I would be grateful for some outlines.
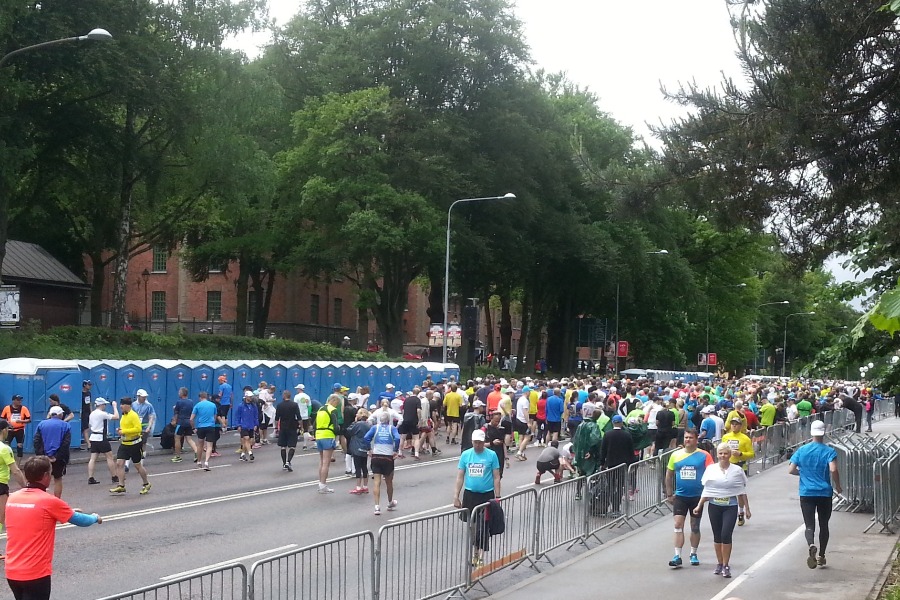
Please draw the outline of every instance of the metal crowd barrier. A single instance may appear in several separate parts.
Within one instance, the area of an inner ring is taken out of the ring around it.
[[[246,567],[240,563],[202,571],[162,583],[144,587],[122,594],[105,597],[99,600],[248,600],[248,577]]]
[[[612,496],[625,487],[625,482],[628,472],[625,464],[598,472],[592,475],[587,479],[586,488],[585,517],[585,538],[593,537],[599,541],[598,533],[602,530],[623,525],[628,525],[626,513],[621,510],[621,503],[617,507]]]
[[[626,481],[617,478],[615,487],[610,492],[611,507],[613,511],[612,516],[619,516],[622,498],[627,497],[625,517],[629,522],[639,525],[635,518],[645,516],[652,512],[656,512],[661,516],[665,514],[663,508],[666,504],[665,483],[665,472],[670,455],[675,450],[669,450],[664,453],[633,463],[628,466]]]
[[[893,523],[900,508],[900,453],[895,453],[888,458],[877,460],[873,466],[874,502],[874,515],[871,524],[864,531],[868,532],[874,525],[881,525],[879,533],[887,532],[894,535]]]
[[[474,509],[469,524],[469,539],[471,547],[479,547],[484,549],[481,560],[468,562],[468,586],[480,585],[488,593],[482,582],[484,578],[507,567],[514,569],[525,562],[529,562],[531,567],[538,570],[535,558],[538,495],[536,489],[527,489],[504,497],[499,502],[504,514],[505,522],[504,533],[491,537],[487,528],[487,518],[490,512],[490,502],[480,505]]]
[[[376,547],[376,587],[379,599],[402,600],[424,599],[446,594],[453,595],[462,594],[468,585],[469,569],[473,554],[469,533],[468,512],[463,508],[451,512],[408,520],[386,525],[379,530]],[[420,555],[422,548],[427,548],[431,552],[426,556]]]
[[[844,489],[834,509],[852,512],[873,512],[875,508],[876,482],[881,486],[890,486],[892,482],[881,480],[878,476],[878,460],[889,459],[900,453],[900,439],[895,435],[874,435],[850,433],[843,431],[834,431],[830,436],[830,445],[836,450],[838,467]],[[877,493],[884,493],[884,487]]]
[[[341,600],[358,599],[367,600],[374,597],[375,583],[375,547],[373,532],[362,532],[283,553],[254,563],[250,569],[250,600],[283,600],[330,599]]]
[[[547,555],[550,551],[568,544],[569,548],[577,543],[585,544],[586,539],[585,524],[582,512],[574,509],[579,503],[587,485],[585,477],[579,477],[542,488],[538,494],[536,526],[535,558],[546,560],[553,564]]]

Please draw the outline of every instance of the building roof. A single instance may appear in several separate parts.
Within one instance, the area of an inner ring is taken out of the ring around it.
[[[37,282],[49,285],[66,287],[89,288],[87,284],[55,258],[44,248],[36,244],[12,240],[8,240],[6,244],[6,254],[2,266],[2,275],[4,280]]]

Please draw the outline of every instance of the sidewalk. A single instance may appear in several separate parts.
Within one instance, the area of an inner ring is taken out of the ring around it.
[[[704,514],[699,554],[701,567],[687,566],[688,543],[684,548],[685,566],[677,571],[666,566],[673,553],[673,528],[670,516],[619,537],[555,567],[541,566],[543,572],[488,597],[492,599],[509,598],[550,598],[562,595],[568,600],[594,600],[598,598],[630,600],[645,597],[666,597],[688,590],[691,598],[717,600],[734,597],[744,600],[773,599],[859,600],[876,598],[890,569],[899,536],[890,534],[862,533],[873,517],[869,514],[834,513],[830,522],[831,535],[826,555],[828,562],[826,567],[810,569],[806,566],[807,551],[798,495],[798,478],[788,474],[788,464],[784,463],[761,474],[751,477],[748,492],[752,514],[746,525],[735,529],[732,559],[732,580],[713,575],[715,560],[708,517]],[[889,418],[875,423],[873,428],[876,433],[900,433],[900,419]]]

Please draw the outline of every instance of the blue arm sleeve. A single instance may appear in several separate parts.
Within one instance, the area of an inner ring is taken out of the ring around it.
[[[398,431],[397,428],[392,426],[392,432],[394,443],[394,453],[399,452],[400,444],[401,440],[401,436]]]
[[[87,514],[75,512],[69,520],[68,522],[79,527],[87,527],[93,525],[97,523],[97,517],[91,514]]]

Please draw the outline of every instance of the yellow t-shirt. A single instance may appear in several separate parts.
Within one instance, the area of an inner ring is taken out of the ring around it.
[[[741,452],[741,457],[736,457],[733,453],[730,459],[731,464],[737,464],[741,462],[745,462],[744,469],[747,469],[746,463],[753,459],[755,455],[752,442],[746,434],[730,432],[723,435],[722,441],[729,444],[733,451],[737,450]]]
[[[539,392],[536,390],[531,390],[529,394],[529,413],[532,415],[536,415],[538,408],[538,403],[540,396]]]
[[[450,391],[444,396],[443,405],[445,409],[445,413],[447,417],[457,418],[461,407],[463,403],[463,396],[457,392]]]

